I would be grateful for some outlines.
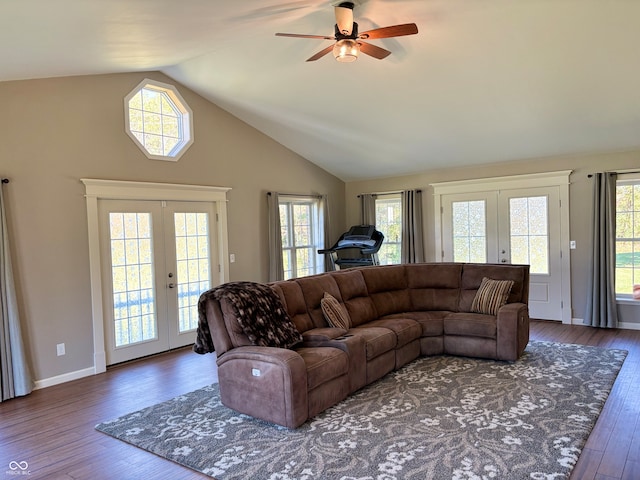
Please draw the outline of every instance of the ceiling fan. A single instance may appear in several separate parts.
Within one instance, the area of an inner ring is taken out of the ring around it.
[[[335,40],[336,43],[322,50],[311,57],[306,61],[315,61],[333,51],[335,59],[342,62],[352,62],[356,60],[360,51],[379,60],[385,58],[392,53],[385,49],[366,42],[364,40],[396,37],[417,34],[418,29],[415,23],[403,24],[379,28],[359,33],[357,23],[353,21],[353,14],[354,2],[339,2],[334,4],[336,20],[334,36],[326,36],[284,33],[276,33],[275,36],[316,39]]]

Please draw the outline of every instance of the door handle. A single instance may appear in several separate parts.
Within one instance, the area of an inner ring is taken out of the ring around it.
[[[168,286],[168,288],[175,288],[175,284],[173,283],[169,283]]]
[[[501,263],[507,263],[507,259],[503,258],[502,260],[501,258]]]

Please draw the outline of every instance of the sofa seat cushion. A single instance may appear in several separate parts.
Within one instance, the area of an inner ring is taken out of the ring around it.
[[[307,372],[307,389],[311,390],[329,381],[348,373],[349,363],[348,354],[338,348],[328,347],[304,347],[294,349],[302,358],[306,366]]]
[[[397,337],[395,333],[387,328],[363,326],[354,328],[348,331],[349,334],[356,335],[363,337],[365,341],[366,360],[368,361],[396,348],[397,341]]]
[[[481,337],[495,339],[497,338],[497,320],[495,316],[475,313],[452,313],[444,317],[444,335],[451,335]]]
[[[408,318],[390,318],[385,318],[368,322],[367,326],[372,327],[382,327],[393,331],[397,337],[396,349],[402,347],[415,340],[419,339],[422,333],[422,328],[419,323],[412,319]]]
[[[382,318],[410,318],[420,324],[422,331],[420,336],[423,337],[442,336],[444,333],[444,317],[454,312],[448,311],[417,311],[413,312],[407,312],[400,314],[396,314],[384,317]]]

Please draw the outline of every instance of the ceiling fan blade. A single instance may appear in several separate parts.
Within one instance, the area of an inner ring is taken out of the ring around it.
[[[404,24],[385,27],[375,29],[360,33],[358,38],[367,40],[368,39],[388,38],[416,34],[418,33],[418,29],[415,23],[410,23],[408,24]]]
[[[324,56],[333,50],[334,45],[330,45],[330,46],[322,50],[306,60],[308,62],[317,60],[322,57]]]
[[[360,51],[368,55],[378,59],[383,59],[392,53],[385,49],[372,44],[367,43],[360,40],[358,43],[360,47]]]
[[[335,37],[329,36],[308,35],[304,34],[279,33],[275,33],[276,36],[288,37],[301,38],[318,39],[335,40]]]

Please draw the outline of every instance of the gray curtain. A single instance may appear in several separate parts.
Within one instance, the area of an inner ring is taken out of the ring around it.
[[[593,214],[593,240],[590,271],[590,275],[588,279],[587,302],[584,323],[595,327],[614,328],[618,327],[618,312],[615,295],[615,240],[616,186],[617,174],[609,172],[595,174]]]
[[[420,190],[407,190],[402,192],[402,230],[401,263],[419,263],[425,261],[424,252],[422,202],[422,194]]]
[[[284,279],[284,272],[282,254],[282,243],[280,219],[279,206],[279,194],[275,192],[271,192],[267,194],[268,204],[268,233],[269,255],[269,281],[278,281]]]
[[[0,313],[1,317],[0,334],[0,383],[1,393],[0,400],[4,401],[15,397],[29,394],[33,388],[33,382],[30,370],[27,363],[22,337],[13,278],[3,192],[4,187],[0,186]]]
[[[328,199],[328,195],[322,195],[321,200],[321,217],[323,220],[323,239],[324,245],[320,248],[324,249],[329,248],[332,246],[330,234],[329,230],[330,222],[330,217]],[[324,255],[324,271],[328,272],[333,270],[333,264],[329,255]]]
[[[376,194],[360,194],[361,210],[361,225],[375,225],[376,221],[375,202]]]

